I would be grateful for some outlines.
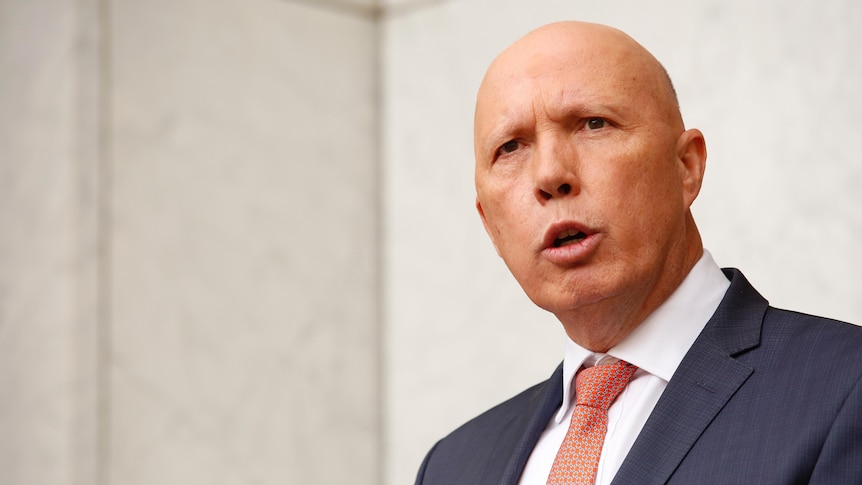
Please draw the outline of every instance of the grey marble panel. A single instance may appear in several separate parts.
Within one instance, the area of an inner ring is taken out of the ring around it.
[[[42,0],[27,2],[0,1],[0,129],[0,390],[0,482],[19,485],[92,484],[98,475],[98,419],[97,408],[98,356],[99,186],[98,29],[96,11],[91,2],[74,3]]]
[[[378,484],[380,458],[378,356],[378,188],[374,24],[365,19],[297,3],[264,0],[245,2],[182,1],[118,2],[113,8],[113,252],[112,256],[113,308],[110,480],[117,484],[328,483]]]

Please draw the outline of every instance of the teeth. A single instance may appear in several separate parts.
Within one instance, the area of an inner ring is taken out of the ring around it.
[[[555,241],[555,247],[561,247],[577,243],[584,239],[587,236],[583,232],[572,229],[570,229],[560,233]]]
[[[562,241],[559,243],[558,247],[562,247],[565,246],[575,244],[581,241],[584,238],[580,237],[582,238],[574,238]]]

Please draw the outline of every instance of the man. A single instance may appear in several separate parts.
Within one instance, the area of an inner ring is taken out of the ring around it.
[[[656,59],[627,35],[609,27],[575,22],[546,25],[519,40],[492,63],[478,91],[475,120],[477,210],[498,253],[533,302],[556,315],[569,338],[564,362],[549,379],[474,419],[436,444],[421,465],[417,485],[586,483],[683,484],[734,483],[862,483],[862,329],[853,325],[771,308],[737,270],[720,270],[703,247],[690,207],[700,189],[707,157],[702,132],[684,127],[670,78]],[[605,404],[581,403],[596,394]]]

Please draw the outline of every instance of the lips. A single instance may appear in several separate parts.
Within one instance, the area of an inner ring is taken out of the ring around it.
[[[553,241],[552,246],[556,248],[578,243],[587,237],[587,234],[582,231],[573,229],[569,229],[560,233]]]
[[[589,228],[576,222],[560,222],[552,225],[546,232],[544,240],[544,248],[559,248],[583,242],[583,241],[596,232]]]
[[[598,231],[585,225],[572,221],[554,223],[546,230],[542,253],[543,257],[555,264],[567,266],[581,264],[587,261],[598,246],[601,235]]]

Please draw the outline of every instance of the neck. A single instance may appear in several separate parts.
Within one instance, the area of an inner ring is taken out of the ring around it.
[[[579,345],[594,352],[605,353],[624,339],[676,291],[703,254],[702,242],[695,226],[684,250],[677,253],[680,257],[667,261],[662,267],[662,272],[652,281],[645,283],[643,288],[626,289],[621,295],[603,300],[567,313],[556,315],[563,325],[568,336]]]

